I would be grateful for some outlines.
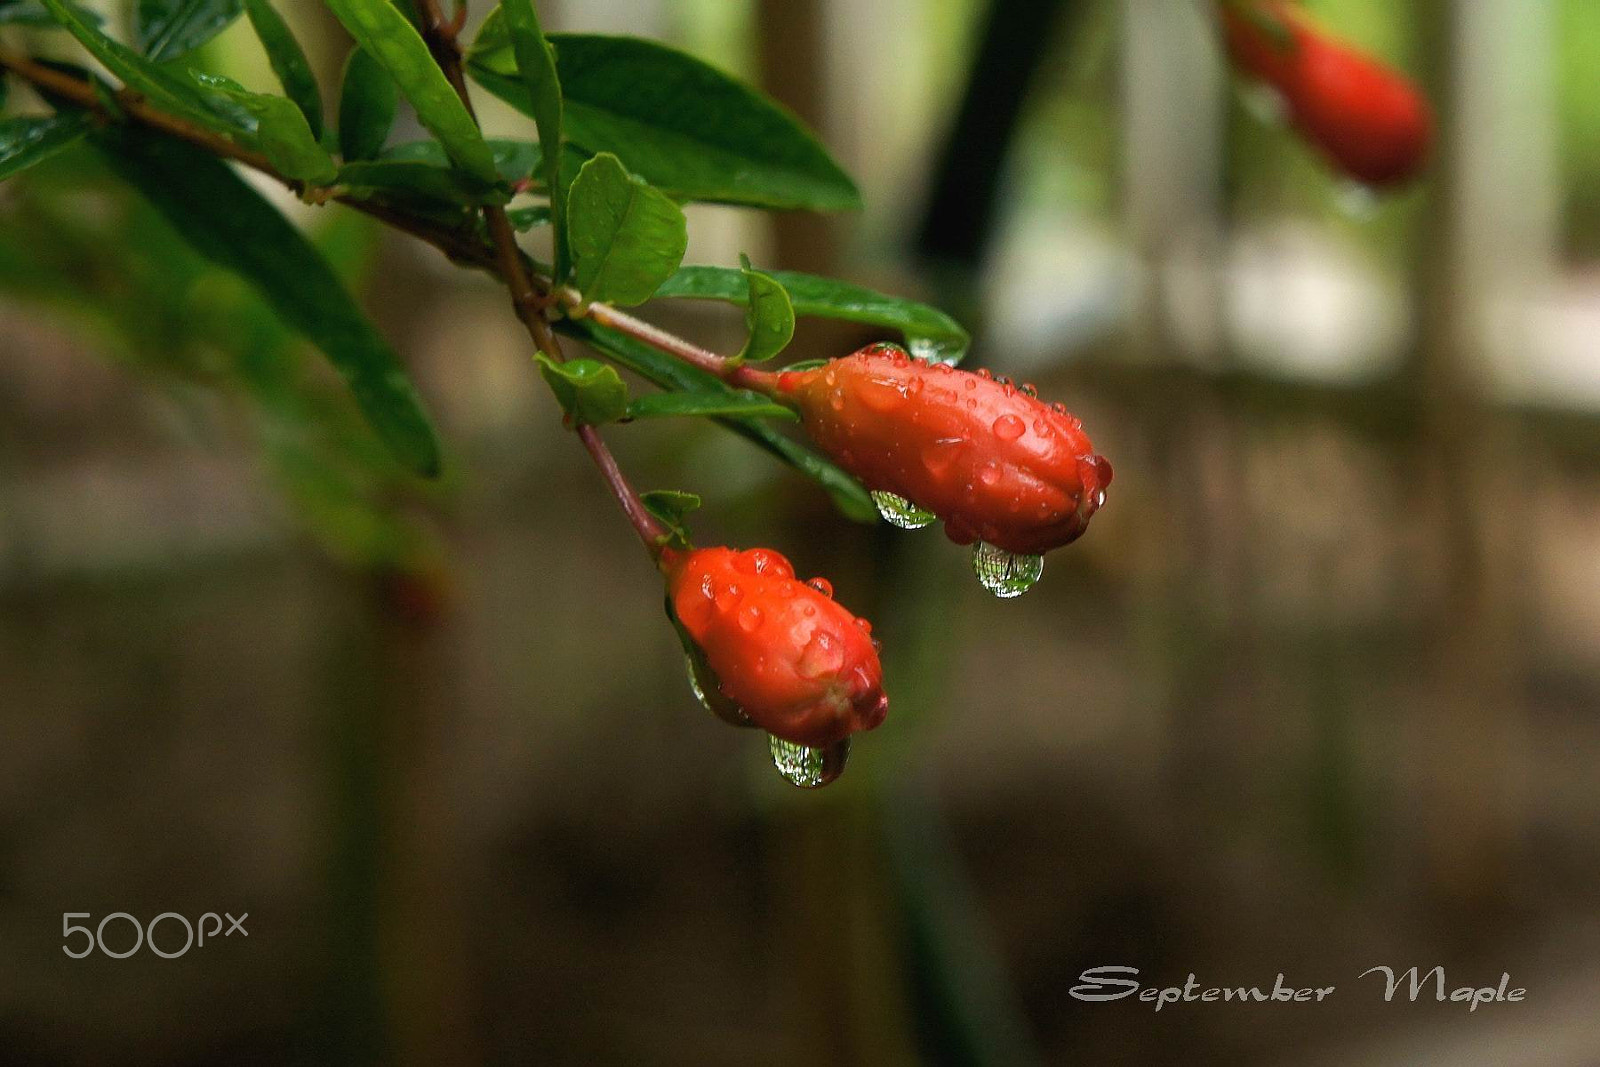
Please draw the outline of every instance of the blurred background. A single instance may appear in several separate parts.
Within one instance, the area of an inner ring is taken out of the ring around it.
[[[1181,0],[548,0],[547,27],[655,35],[761,84],[812,123],[862,184],[866,212],[838,219],[691,208],[689,261],[827,272],[947,307],[975,332],[970,364],[1032,381],[1073,408],[1117,471],[1108,506],[1020,601],[991,600],[941,534],[849,524],[815,487],[713,425],[646,424],[607,433],[636,483],[701,492],[698,540],[777,547],[878,624],[894,707],[834,787],[804,794],[777,777],[760,736],[726,727],[694,704],[655,577],[532,369],[525,337],[491,283],[344,211],[283,204],[311,229],[414,369],[452,452],[446,483],[422,490],[383,465],[336,383],[237,282],[204,269],[155,215],[75,150],[0,187],[0,1063],[1070,1064],[1600,1064],[1600,358],[1600,6],[1589,0],[1307,0],[1318,18],[1424,80],[1439,110],[1441,144],[1428,179],[1396,196],[1342,184],[1226,74],[1204,6]],[[248,931],[173,959],[63,955],[64,911],[248,915]],[[1145,984],[1338,986],[1316,1005],[1086,1003],[1068,994],[1085,968],[1136,966]],[[1384,1004],[1373,966],[1444,968],[1448,987],[1509,984],[1529,990],[1520,1005]],[[656,320],[725,351],[741,343],[739,312],[682,303],[649,309]],[[349,42],[317,4],[281,6],[332,86]],[[263,90],[274,83],[242,22],[207,48],[205,62]],[[879,335],[810,320],[787,355],[837,356]],[[11,44],[71,56],[60,35],[7,30]],[[479,94],[492,129],[531,137],[529,125]]]

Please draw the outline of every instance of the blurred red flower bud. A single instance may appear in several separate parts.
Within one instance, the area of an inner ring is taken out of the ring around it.
[[[1426,161],[1432,142],[1432,110],[1410,80],[1370,56],[1320,31],[1295,5],[1284,0],[1259,0],[1251,4],[1222,3],[1221,11],[1229,53],[1238,69],[1276,88],[1282,94],[1291,123],[1341,171],[1359,181],[1378,187],[1410,179]]]
[[[1037,555],[1080,537],[1103,500],[1112,476],[1110,463],[1096,454],[1078,419],[1060,405],[1039,401],[1031,387],[912,358],[895,345],[874,345],[810,371],[781,374],[778,388],[798,405],[807,431],[819,448],[874,490],[895,494],[942,519],[949,539],[961,545],[981,540],[1012,553]]]
[[[663,557],[670,602],[677,621],[704,656],[722,695],[733,701],[752,722],[778,738],[816,749],[831,745],[856,732],[876,728],[886,717],[888,701],[882,690],[882,669],[869,624],[833,601],[826,580],[798,581],[787,558],[766,548],[741,551],[718,547],[686,551],[668,550]]]

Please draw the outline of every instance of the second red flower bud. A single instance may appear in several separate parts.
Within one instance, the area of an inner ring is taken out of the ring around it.
[[[886,717],[888,701],[882,690],[882,668],[869,625],[835,602],[826,580],[798,581],[788,559],[766,548],[741,551],[720,547],[684,551],[669,550],[662,558],[673,615],[705,660],[715,678],[703,680],[717,686],[718,694],[705,694],[708,704],[723,696],[755,725],[784,740],[815,749],[833,745],[856,732],[876,728]]]

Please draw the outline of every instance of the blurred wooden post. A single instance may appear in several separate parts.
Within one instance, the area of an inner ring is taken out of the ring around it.
[[[763,85],[768,92],[826,137],[828,89],[827,0],[761,0],[757,7],[759,61]],[[825,274],[834,272],[838,256],[838,242],[827,217],[805,212],[783,212],[771,216],[775,262],[782,268]]]
[[[1504,544],[1512,496],[1500,490],[1496,459],[1517,455],[1485,395],[1485,298],[1541,238],[1520,236],[1503,219],[1518,219],[1522,183],[1496,186],[1494,176],[1510,143],[1497,143],[1530,116],[1507,117],[1501,111],[1519,54],[1505,43],[1543,4],[1496,5],[1467,0],[1427,0],[1419,5],[1419,39],[1434,50],[1427,58],[1439,136],[1428,207],[1415,248],[1415,351],[1405,374],[1415,390],[1421,436],[1417,466],[1419,519],[1436,534],[1441,577],[1433,637],[1421,666],[1414,761],[1420,800],[1417,842],[1426,886],[1437,904],[1457,918],[1500,906],[1509,871],[1510,824],[1508,772],[1516,717],[1509,603],[1512,586]]]
[[[1222,201],[1221,163],[1226,130],[1223,69],[1204,8],[1187,0],[1122,0],[1123,207],[1138,265],[1133,318],[1136,344],[1146,358],[1159,362],[1175,357],[1213,363],[1219,354],[1223,300],[1219,223]]]

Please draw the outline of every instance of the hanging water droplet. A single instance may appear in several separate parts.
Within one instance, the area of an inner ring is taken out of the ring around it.
[[[769,744],[772,761],[779,773],[792,784],[801,788],[813,789],[822,787],[837,779],[843,770],[850,751],[850,739],[845,739],[825,748],[810,748],[769,735]]]
[[[881,491],[872,491],[871,496],[880,514],[884,520],[902,529],[913,530],[925,527],[935,521],[936,517],[933,513],[920,508],[904,498],[892,493]]]
[[[1007,599],[1022,596],[1042,577],[1043,557],[1036,555],[1017,555],[980,540],[974,544],[972,558],[974,572],[985,589],[998,598]]]
[[[821,577],[815,577],[808,580],[805,584],[823,596],[832,599],[834,591],[831,583],[828,579]]]
[[[945,365],[952,365],[960,361],[965,353],[965,346],[959,342],[939,341],[927,338],[908,338],[909,354],[915,358],[926,362]]]
[[[1037,398],[1038,394],[1037,387],[1031,383],[1024,383],[1020,388],[1020,392],[1024,395],[1031,398]]]
[[[686,668],[688,680],[693,694],[703,707],[721,720],[737,726],[753,726],[753,722],[738,705],[718,690],[709,668],[698,662],[696,656],[690,653],[686,655]]]

